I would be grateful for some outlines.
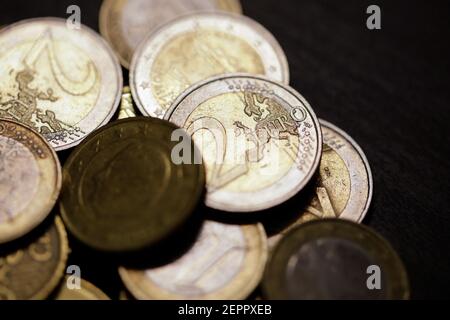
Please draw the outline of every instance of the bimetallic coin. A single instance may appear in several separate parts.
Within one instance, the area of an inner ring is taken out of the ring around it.
[[[204,165],[190,164],[175,164],[171,156],[172,150],[178,143],[171,140],[173,131],[179,128],[167,121],[151,118],[138,117],[120,120],[101,128],[89,136],[70,156],[63,169],[63,185],[60,202],[62,217],[68,229],[80,240],[87,245],[99,250],[114,252],[127,252],[144,249],[151,246],[173,234],[177,230],[189,219],[202,196],[204,188]],[[180,135],[188,142],[190,137],[182,130],[178,130]],[[193,143],[189,143],[191,154],[196,154]]]
[[[45,299],[54,289],[62,278],[67,259],[69,249],[68,248],[66,232],[60,218],[57,217],[45,233],[26,246],[10,251],[1,251],[0,256],[0,300]]]
[[[0,71],[2,75],[0,82],[0,118],[12,119],[23,123],[33,128],[47,139],[56,150],[63,150],[78,144],[87,134],[109,121],[118,106],[122,84],[122,73],[116,57],[105,41],[97,34],[85,26],[78,30],[67,28],[65,19],[49,18],[41,18],[23,21],[9,26],[0,31],[0,45],[2,52],[0,59]]]
[[[134,107],[130,88],[127,86],[123,88],[121,102],[120,106],[119,111],[118,119],[123,119],[137,116]]]
[[[54,300],[110,300],[109,297],[98,288],[89,282],[83,279],[80,279],[80,288],[69,289],[67,282],[71,280],[67,277],[66,277],[57,291],[54,296]]]
[[[362,150],[354,140],[347,134],[340,129],[328,122],[320,120],[323,137],[323,147],[322,156],[319,169],[319,175],[316,183],[315,194],[306,208],[299,216],[297,220],[278,234],[274,235],[269,238],[269,246],[273,247],[275,244],[287,230],[297,225],[311,220],[325,218],[337,218],[350,220],[356,222],[361,222],[366,214],[368,210],[372,197],[373,185],[372,175],[368,161]]]
[[[108,41],[116,52],[122,64],[125,68],[129,67],[132,56],[136,48],[149,32],[151,32],[161,25],[181,15],[198,11],[214,11],[223,10],[238,13],[242,12],[239,0],[136,0],[104,0],[100,12],[100,32]]]
[[[332,219],[325,219],[305,223],[291,230],[283,237],[274,250],[266,268],[262,285],[265,298],[272,299],[409,299],[409,285],[407,276],[403,263],[388,242],[375,232],[366,227],[348,220]]]
[[[0,243],[4,243],[18,238],[27,233],[45,219],[53,207],[59,195],[61,184],[61,167],[55,152],[42,136],[22,124],[13,121],[0,119]]]
[[[128,289],[137,299],[244,299],[251,294],[260,281],[267,257],[267,246],[265,233],[261,224],[249,225],[231,225],[210,221],[206,221],[203,226],[196,242],[190,250],[179,258],[167,265],[144,270],[129,269],[124,267],[119,268],[120,276]]]
[[[212,76],[237,72],[264,75],[273,80],[288,83],[289,73],[286,58],[280,46],[269,32],[256,22],[243,16],[224,13],[200,13],[181,17],[166,24],[147,37],[138,48],[133,58],[130,70],[130,81],[133,97],[138,107],[143,114],[162,118],[173,101],[189,86]]]
[[[165,118],[187,130],[201,150],[207,173],[207,189],[206,204],[210,207],[224,211],[239,212],[263,210],[279,204],[293,196],[305,186],[314,174],[319,164],[322,147],[322,137],[318,121],[308,102],[294,89],[258,76],[234,75],[221,76],[207,80],[187,90],[172,106]]]

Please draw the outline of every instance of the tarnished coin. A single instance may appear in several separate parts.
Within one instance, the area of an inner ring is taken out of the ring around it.
[[[167,265],[143,270],[130,269],[123,267],[119,268],[120,276],[128,289],[137,299],[244,299],[251,294],[260,281],[267,257],[267,246],[265,233],[261,224],[249,225],[231,225],[206,220],[195,244],[189,251],[176,260]]]
[[[0,248],[0,300],[45,299],[53,290],[58,284],[63,275],[67,259],[69,249],[68,248],[66,232],[60,218],[57,217],[54,223],[50,225],[46,231],[29,244],[22,247],[10,249]]]
[[[362,150],[354,140],[347,134],[340,129],[328,122],[320,120],[323,137],[323,145],[322,156],[319,168],[319,175],[316,182],[315,194],[304,211],[300,213],[298,219],[285,229],[278,234],[274,235],[269,238],[269,246],[273,246],[287,230],[297,225],[314,219],[329,218],[338,218],[350,220],[356,222],[361,222],[367,212],[372,198],[373,184],[371,171],[367,159]]]
[[[44,138],[24,125],[13,121],[0,119],[0,243],[4,243],[18,238],[27,233],[43,221],[48,215],[58,198],[61,186],[61,169],[59,161],[54,151]]]
[[[122,73],[116,57],[105,41],[96,33],[84,26],[79,29],[68,29],[65,19],[51,18],[41,18],[22,21],[0,30],[0,45],[2,52],[0,59],[0,118],[12,119],[23,123],[33,128],[47,139],[56,150],[63,150],[78,144],[87,134],[109,121],[118,106],[122,84]]]
[[[288,83],[289,73],[286,58],[281,48],[275,39],[269,32],[256,22],[247,17],[224,13],[200,13],[181,17],[164,25],[145,39],[137,50],[133,58],[130,70],[130,81],[133,97],[138,107],[143,114],[161,118],[174,100],[189,86],[213,76],[237,72],[264,75],[273,80]]]
[[[164,239],[180,228],[188,219],[201,198],[204,188],[204,166],[195,164],[175,164],[171,156],[172,150],[177,143],[171,140],[172,132],[179,128],[167,121],[154,118],[137,117],[115,121],[91,134],[69,157],[63,168],[63,185],[60,202],[61,213],[68,229],[80,240],[87,245],[100,250],[114,252],[128,252],[147,248]],[[184,130],[178,130],[179,135],[189,139]],[[191,153],[195,153],[193,144],[189,143]]]
[[[306,100],[292,88],[257,76],[235,75],[221,76],[207,80],[187,90],[172,106],[165,118],[187,130],[193,137],[197,145],[201,149],[207,172],[207,189],[206,204],[213,208],[225,211],[238,212],[263,210],[281,203],[293,196],[305,186],[314,174],[319,164],[322,147],[322,137],[318,121],[312,109]]]
[[[212,11],[223,10],[238,13],[242,12],[239,0],[136,0],[104,0],[100,12],[100,32],[108,41],[116,52],[123,66],[128,69],[133,54],[138,45],[145,37],[148,33],[153,31],[159,26],[181,15],[197,11]]]
[[[119,112],[118,119],[123,119],[133,117],[137,116],[136,115],[136,114],[133,104],[130,87],[127,86],[123,88],[121,101],[119,109]]]
[[[265,272],[262,287],[265,297],[269,299],[404,299],[409,298],[409,286],[406,272],[403,263],[388,242],[369,228],[347,220],[333,219],[326,219],[305,223],[291,230],[283,237],[274,250],[268,263]]]
[[[54,300],[110,300],[108,296],[98,288],[89,282],[83,279],[79,279],[80,281],[80,288],[72,287],[74,288],[69,288],[68,283],[70,280],[67,276],[55,293],[53,297]]]

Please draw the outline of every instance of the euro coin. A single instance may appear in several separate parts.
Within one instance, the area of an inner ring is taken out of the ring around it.
[[[120,275],[128,290],[138,299],[244,299],[251,294],[260,281],[264,268],[267,256],[267,246],[265,233],[261,224],[247,225],[232,225],[211,221],[205,221],[197,240],[190,250],[174,261],[166,265],[148,269],[131,269],[123,267],[118,268]]]
[[[0,59],[0,118],[12,119],[30,126],[46,138],[56,150],[63,150],[76,145],[89,133],[109,121],[113,115],[119,103],[122,84],[122,73],[116,57],[105,41],[97,34],[85,26],[73,30],[67,27],[66,20],[55,18],[39,18],[19,22],[2,29],[0,33],[0,45],[2,52]]]
[[[172,140],[172,134],[175,130],[189,142],[189,138],[184,131],[167,121],[151,118],[138,117],[116,121],[94,132],[73,151],[63,168],[63,185],[60,202],[61,213],[68,230],[83,243],[95,249],[109,252],[124,253],[146,249],[170,236],[183,225],[192,215],[203,194],[204,186],[204,166],[193,162],[176,164],[171,152],[178,143]],[[191,142],[188,152],[196,153]]]
[[[181,17],[166,24],[150,35],[141,44],[133,57],[130,72],[130,84],[135,102],[142,114],[162,118],[173,101],[189,86],[212,76],[237,72],[264,75],[276,81],[288,83],[289,73],[286,58],[281,48],[275,39],[269,32],[256,22],[247,17],[225,13],[199,13]]]
[[[19,238],[37,226],[47,217],[58,198],[61,186],[61,169],[59,161],[53,149],[42,136],[20,123],[13,121],[0,119],[0,244]]]
[[[37,236],[31,243],[11,249],[2,247],[0,253],[0,300],[8,300],[45,299],[54,289],[58,284],[63,275],[68,255],[68,246],[66,233],[59,217],[42,233]]]
[[[59,288],[57,290],[53,297],[54,300],[110,300],[108,296],[98,288],[89,282],[83,279],[79,279],[79,288],[75,287],[69,287],[68,283],[70,283],[70,278],[66,276]]]
[[[295,221],[278,234],[274,235],[269,238],[269,246],[273,247],[274,245],[288,229],[310,220],[326,218],[337,218],[350,220],[358,223],[362,221],[368,211],[372,197],[373,187],[373,183],[371,171],[368,161],[364,153],[357,143],[346,133],[332,124],[320,119],[319,121],[321,126],[323,137],[323,145],[322,156],[319,168],[319,174],[315,183],[315,191],[314,195],[305,209],[299,215]]]
[[[153,31],[163,24],[179,16],[196,11],[214,11],[223,10],[238,13],[242,12],[239,0],[185,0],[181,1],[177,0],[104,0],[101,7],[99,19],[100,32],[108,41],[116,52],[123,66],[128,69],[133,54],[138,45],[145,37],[148,33]]]
[[[388,242],[372,230],[366,227],[348,220],[332,219],[325,219],[309,222],[298,226],[287,233],[276,246],[267,265],[262,285],[265,298],[272,299],[306,299],[310,300],[319,299],[407,299],[409,295],[409,285],[407,276],[403,263]]]
[[[322,147],[322,137],[318,121],[312,109],[306,100],[292,88],[262,77],[236,74],[216,77],[205,81],[186,90],[172,106],[164,118],[186,129],[202,152],[207,174],[207,187],[206,204],[215,209],[232,212],[244,212],[264,210],[282,203],[300,191],[310,180],[318,168]]]
[[[121,101],[119,109],[119,110],[118,120],[137,116],[133,105],[132,95],[131,97],[131,91],[130,87],[127,86],[123,88]]]

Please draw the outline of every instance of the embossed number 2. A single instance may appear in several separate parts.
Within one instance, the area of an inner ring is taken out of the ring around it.
[[[225,129],[220,121],[211,117],[203,117],[195,120],[189,125],[186,131],[192,136],[197,132],[201,130],[207,130],[213,133],[216,144],[216,149],[217,155],[211,171],[211,178],[209,184],[209,190],[210,192],[218,189],[222,187],[248,172],[248,167],[246,162],[242,164],[238,164],[225,172],[223,170],[223,165],[227,150],[227,135]],[[215,133],[219,134],[218,138]]]
[[[51,66],[52,74],[62,90],[72,95],[83,95],[91,90],[97,81],[97,76],[96,69],[93,63],[89,61],[86,66],[86,74],[81,81],[76,81],[69,78],[62,69],[55,53],[52,34],[50,29],[47,29],[35,42],[23,61],[26,66],[31,69],[34,70],[36,62],[43,53],[46,52]]]

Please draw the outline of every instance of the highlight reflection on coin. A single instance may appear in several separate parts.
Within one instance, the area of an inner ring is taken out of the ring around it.
[[[16,239],[25,234],[42,222],[47,216],[53,207],[58,197],[61,186],[61,170],[58,158],[49,144],[39,135],[22,124],[13,121],[0,119],[0,244]]]
[[[104,0],[100,12],[100,30],[102,34],[108,41],[116,52],[123,66],[128,69],[133,54],[136,48],[149,32],[153,31],[159,26],[181,15],[192,12],[199,11],[211,11],[224,10],[237,13],[241,13],[241,8],[239,0],[136,0]]]
[[[108,296],[98,288],[89,282],[83,279],[80,279],[80,288],[68,288],[67,282],[71,280],[66,276],[58,289],[54,295],[54,300],[110,300]]]
[[[206,221],[203,226],[198,239],[191,249],[181,257],[167,265],[145,270],[128,269],[124,267],[118,268],[122,279],[130,292],[138,299],[243,299],[250,295],[260,281],[264,268],[267,256],[267,247],[265,234],[261,224],[251,225],[231,225],[210,221]]]
[[[172,132],[179,128],[167,121],[154,118],[137,117],[120,120],[101,128],[92,134],[72,152],[63,169],[63,185],[60,202],[61,214],[68,229],[80,240],[87,245],[99,250],[114,252],[127,252],[144,249],[151,246],[173,234],[177,230],[190,218],[202,195],[204,188],[204,166],[195,164],[176,164],[172,161],[171,152],[177,142],[171,141]],[[194,154],[193,144],[190,144],[191,154]],[[186,139],[190,138],[182,131]]]
[[[350,220],[356,222],[361,222],[366,214],[370,204],[372,196],[373,185],[372,176],[369,164],[362,150],[354,140],[347,134],[340,129],[328,122],[320,120],[323,137],[323,147],[322,156],[319,168],[319,176],[316,183],[315,194],[306,208],[299,216],[297,220],[280,233],[269,237],[269,245],[273,246],[287,230],[297,225],[311,220],[325,218],[337,218]]]
[[[306,100],[293,89],[261,77],[246,75],[228,75],[210,79],[188,89],[172,106],[165,118],[186,129],[202,151],[207,173],[207,189],[206,204],[213,208],[226,211],[237,212],[263,210],[281,203],[294,195],[306,185],[318,168],[322,146],[322,137],[317,118]]]
[[[333,219],[326,219],[305,223],[291,230],[283,237],[274,250],[268,263],[265,272],[262,286],[265,297],[269,299],[386,299],[407,299],[409,295],[409,286],[406,272],[402,262],[388,242],[369,228],[347,220]],[[368,279],[374,273],[375,268],[379,271],[377,279]],[[377,285],[377,290],[371,290],[368,286],[369,280],[371,285]]]
[[[87,134],[109,121],[118,106],[122,84],[122,76],[120,66],[114,54],[103,39],[84,25],[78,30],[68,29],[64,19],[50,18],[40,18],[23,21],[9,26],[0,31],[0,45],[2,52],[0,59],[0,71],[2,75],[0,82],[0,117],[19,121],[31,127],[44,136],[56,150],[66,149],[79,143]]]
[[[60,218],[57,217],[54,223],[40,236],[27,246],[10,250],[3,247],[0,253],[0,300],[45,299],[53,290],[57,285],[63,275],[64,270],[68,254],[67,236]]]
[[[138,107],[143,114],[162,118],[173,101],[189,86],[212,76],[237,72],[264,75],[273,80],[288,83],[289,74],[286,58],[280,46],[269,32],[256,22],[246,17],[224,13],[199,13],[182,17],[168,23],[147,37],[138,48],[133,58],[130,70],[130,81],[133,97]]]
[[[133,117],[137,116],[133,105],[132,95],[131,97],[131,91],[130,87],[127,86],[123,88],[122,93],[121,103],[120,103],[118,119],[123,119]]]

